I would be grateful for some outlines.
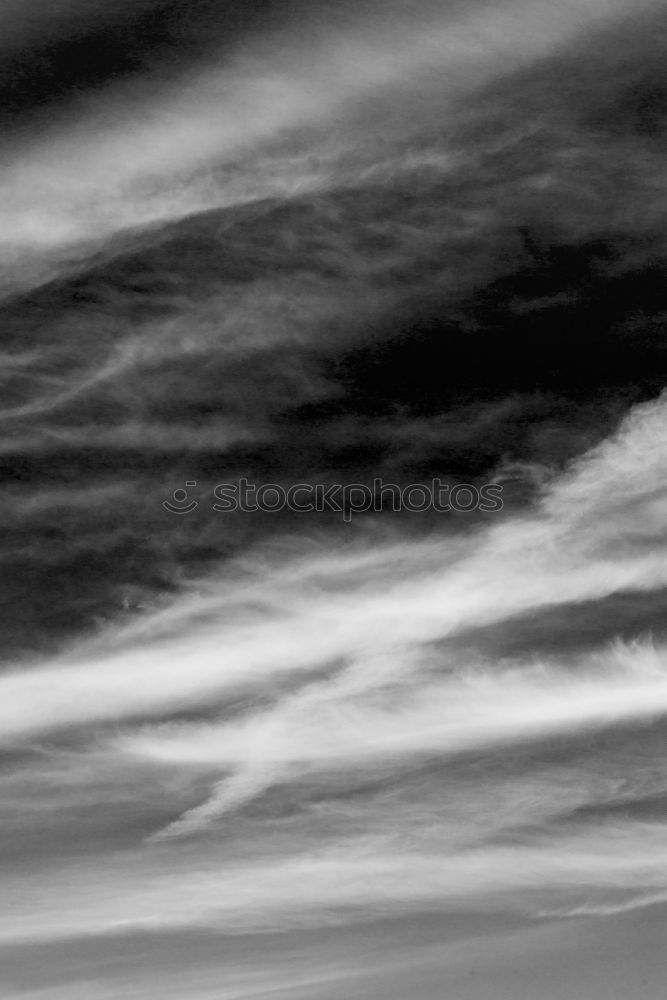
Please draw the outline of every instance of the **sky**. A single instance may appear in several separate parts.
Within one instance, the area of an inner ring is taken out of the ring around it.
[[[572,1000],[664,997],[667,894],[667,628],[667,395],[665,391],[665,7],[656,0],[438,0],[298,3],[159,0],[49,3],[0,3],[0,381],[0,597],[0,994],[8,1000],[375,1000]],[[241,508],[220,501],[245,481],[271,499]],[[313,503],[279,503],[296,485]]]

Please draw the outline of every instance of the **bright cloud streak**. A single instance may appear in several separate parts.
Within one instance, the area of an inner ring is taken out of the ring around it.
[[[537,899],[552,898],[554,905],[568,898],[583,898],[593,889],[616,893],[635,893],[639,906],[648,893],[666,890],[665,871],[667,858],[661,824],[626,823],[601,832],[575,834],[550,844],[477,847],[444,856],[439,850],[397,851],[389,838],[347,842],[338,849],[244,867],[238,864],[226,867],[215,859],[202,857],[198,865],[181,872],[176,857],[110,860],[101,871],[89,865],[63,869],[44,879],[23,880],[24,896],[10,882],[8,887],[13,906],[12,917],[0,921],[0,942],[52,939],[194,925],[215,927],[230,932],[336,923],[349,917],[351,907],[358,918],[466,903],[493,910],[507,908],[532,909]],[[59,889],[67,884],[66,902]]]
[[[239,588],[222,587],[219,594],[185,606],[185,618],[173,608],[172,627],[177,623],[188,637],[150,642],[150,624],[145,622],[146,641],[140,646],[105,655],[78,654],[82,662],[66,661],[0,677],[0,739],[15,740],[52,727],[161,712],[173,705],[195,705],[279,675],[309,670],[349,658],[363,660],[372,649],[374,665],[384,657],[386,674],[394,673],[396,655],[461,631],[552,605],[598,599],[619,591],[650,589],[667,583],[667,567],[662,530],[666,475],[660,442],[667,403],[662,401],[639,408],[615,438],[583,458],[576,468],[548,491],[540,515],[507,519],[469,543],[465,539],[411,547],[403,563],[395,561],[401,547],[373,556],[367,585],[355,557],[338,571],[340,580],[355,579],[354,595],[336,592],[336,564],[317,557],[313,566],[296,565],[302,582],[287,582],[282,572]],[[200,619],[204,611],[208,622],[193,632],[188,629],[188,614]],[[638,530],[648,544],[626,550],[625,541],[636,540]],[[329,583],[323,588],[319,580],[324,567]],[[257,619],[257,602],[268,610]]]
[[[347,35],[333,30],[327,43],[295,47],[283,38],[258,38],[249,53],[238,54],[225,68],[198,69],[174,88],[171,96],[162,91],[157,98],[113,88],[91,102],[91,109],[71,126],[58,125],[51,135],[16,147],[0,177],[0,193],[3,197],[2,242],[10,246],[57,245],[131,226],[231,203],[223,188],[211,196],[208,181],[198,195],[191,175],[234,158],[247,148],[303,126],[319,125],[349,114],[346,105],[434,75],[453,94],[548,54],[586,28],[627,13],[627,0],[591,0],[554,4],[516,0],[499,8],[475,7],[464,15],[438,12],[431,24],[399,17],[380,27],[372,20],[366,32]],[[179,196],[177,177],[188,179]],[[270,195],[276,180],[270,179],[264,193]],[[654,0],[643,0],[641,7],[652,8]],[[244,200],[238,190],[233,198]]]

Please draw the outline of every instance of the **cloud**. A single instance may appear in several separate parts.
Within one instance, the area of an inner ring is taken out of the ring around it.
[[[145,844],[92,858],[53,862],[34,882],[23,873],[9,893],[19,906],[0,928],[5,942],[203,925],[253,930],[316,925],[448,907],[513,909],[531,913],[600,905],[641,905],[664,890],[663,827],[658,820],[586,819],[582,810],[664,794],[664,784],[645,768],[656,752],[643,735],[635,754],[595,765],[589,754],[586,783],[578,788],[581,760],[561,773],[540,761],[539,748],[567,734],[574,754],[577,740],[606,732],[639,732],[667,711],[665,647],[645,641],[541,659],[490,661],[474,655],[474,628],[578,601],[593,602],[618,591],[647,590],[664,584],[664,398],[634,408],[616,433],[551,480],[534,510],[503,516],[487,528],[418,541],[387,538],[382,545],[295,546],[293,541],[227,565],[226,577],[202,579],[178,601],[57,658],[0,676],[2,740],[30,754],[38,739],[76,740],[63,773],[70,775],[62,833],[85,804],[136,801],[137,790],[158,780],[166,801],[136,818]],[[497,792],[465,777],[465,762],[480,753],[500,763],[529,743],[536,779],[499,774]],[[19,769],[11,789],[19,825],[28,823],[30,788],[58,786],[57,750],[46,742],[41,764]],[[269,796],[274,785],[287,793],[293,812],[261,824],[242,814]],[[137,719],[206,710],[210,719],[152,724]],[[465,659],[447,648],[447,639],[463,631],[473,635]],[[444,801],[432,768],[446,764],[451,789]],[[225,838],[218,846],[219,817],[225,815]],[[348,801],[362,775],[367,785]]]
[[[0,191],[5,197],[2,289],[25,292],[3,302],[3,460],[17,480],[7,491],[5,576],[15,598],[4,628],[42,651],[0,671],[1,810],[0,861],[9,906],[0,919],[0,947],[69,966],[43,996],[156,996],[154,969],[110,987],[99,957],[174,936],[191,959],[203,934],[249,935],[251,951],[220,987],[220,952],[198,980],[170,978],[168,990],[203,999],[351,989],[350,967],[287,958],[258,967],[271,932],[328,930],[366,923],[358,975],[368,968],[368,927],[448,918],[447,935],[463,913],[478,936],[487,919],[530,924],[629,913],[667,899],[665,736],[667,655],[664,633],[645,634],[667,591],[665,395],[644,403],[659,382],[663,189],[656,129],[627,100],[650,46],[641,16],[658,5],[610,0],[551,3],[503,2],[319,6],[195,55],[193,46],[167,70],[146,68],[65,98],[66,89],[9,135]],[[347,479],[346,468],[421,469],[447,452],[531,488],[490,517],[376,518],[353,522],[214,519],[202,490],[203,470],[265,471],[285,483],[295,469]],[[161,503],[191,464],[202,520],[161,520]],[[67,33],[78,0],[54,13],[48,31]],[[101,607],[97,631],[82,632]]]
[[[515,1],[496,7],[474,5],[472,10],[426,9],[424,20],[395,13],[385,22],[370,15],[364,28],[316,33],[306,24],[301,42],[289,34],[261,36],[224,60],[187,68],[177,80],[157,88],[149,81],[116,84],[85,97],[41,136],[30,135],[10,149],[0,185],[7,206],[2,216],[3,242],[9,259],[19,246],[38,246],[47,250],[122,228],[177,217],[212,206],[231,204],[224,184],[211,195],[209,172],[248,150],[306,126],[320,126],[342,116],[353,121],[361,101],[403,89],[409,94],[412,88],[426,85],[453,96],[547,55],[587,29],[628,13],[627,0],[592,0],[558,5]],[[285,180],[270,178],[259,187],[265,196],[285,189]],[[235,201],[257,196],[257,190],[244,194],[236,188]],[[209,178],[202,185],[191,177],[203,171]],[[655,4],[645,0],[640,7],[649,11]]]
[[[363,663],[372,650],[371,663],[384,660],[389,677],[402,650],[413,651],[457,632],[558,604],[595,600],[620,591],[649,590],[667,583],[661,528],[665,479],[662,439],[666,401],[662,400],[636,408],[615,437],[588,453],[546,492],[538,514],[507,518],[472,536],[436,538],[414,544],[399,541],[352,554],[319,553],[290,560],[282,567],[242,571],[235,582],[202,581],[200,594],[140,622],[141,645],[109,634],[110,649],[84,649],[21,673],[9,672],[0,677],[0,739],[21,739],[41,730],[197,705],[278,677],[325,667],[340,660]]]
[[[637,905],[665,890],[665,850],[662,824],[620,822],[612,827],[575,833],[537,843],[477,845],[443,853],[436,841],[400,845],[392,836],[347,839],[333,847],[245,863],[239,859],[223,861],[218,853],[198,847],[198,860],[159,846],[140,855],[108,858],[102,867],[97,861],[61,867],[37,878],[22,874],[23,895],[15,879],[9,878],[7,889],[13,904],[12,917],[0,920],[0,943],[50,940],[194,926],[213,927],[232,933],[323,925],[459,907],[490,912],[540,913],[546,901],[562,907],[565,900],[585,902],[594,893],[636,895]]]
[[[362,680],[354,667],[336,680],[311,685],[272,708],[215,724],[187,724],[148,728],[115,741],[116,746],[129,755],[176,766],[211,765],[232,770],[232,776],[217,785],[208,802],[194,808],[161,834],[171,836],[194,832],[277,783],[295,781],[322,772],[344,772],[351,780],[359,767],[389,769],[436,755],[444,757],[529,741],[545,742],[560,734],[574,734],[654,719],[667,713],[667,651],[641,648],[609,650],[585,662],[568,663],[566,669],[545,663],[524,670],[497,664],[486,671],[456,670],[438,682],[420,674],[417,663],[399,682],[395,677]]]

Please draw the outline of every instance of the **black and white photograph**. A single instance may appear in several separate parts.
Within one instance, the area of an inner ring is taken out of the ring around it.
[[[0,1000],[665,1000],[667,992],[667,11],[665,0],[0,0]]]

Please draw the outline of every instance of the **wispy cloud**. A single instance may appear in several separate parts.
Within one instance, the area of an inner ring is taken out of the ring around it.
[[[509,517],[486,531],[441,542],[348,553],[325,551],[264,569],[261,579],[249,568],[234,581],[201,583],[201,593],[109,640],[119,651],[95,656],[83,649],[73,658],[0,678],[4,740],[13,743],[68,726],[127,720],[114,735],[99,733],[89,750],[92,772],[81,787],[94,788],[96,770],[124,775],[131,760],[173,774],[174,820],[145,832],[161,834],[142,847],[105,860],[101,872],[80,863],[39,878],[40,917],[30,888],[0,934],[5,940],[118,932],[124,929],[210,924],[226,928],[273,928],[364,917],[449,905],[543,910],[546,905],[578,907],[597,894],[621,893],[641,903],[664,889],[663,825],[638,819],[591,825],[577,820],[559,830],[555,819],[618,797],[611,775],[574,797],[542,775],[533,792],[523,783],[502,785],[507,807],[482,824],[470,798],[461,794],[454,823],[420,806],[407,824],[392,810],[391,833],[357,833],[364,812],[340,810],[323,846],[308,837],[309,806],[285,842],[265,843],[261,832],[229,841],[224,869],[214,842],[196,843],[197,858],[173,836],[203,832],[223,814],[245,805],[277,784],[298,788],[348,786],[357,773],[380,781],[416,764],[552,740],[560,734],[581,735],[645,724],[667,712],[667,677],[664,647],[643,642],[545,661],[460,663],[442,644],[448,635],[528,611],[535,614],[560,602],[593,601],[619,589],[650,588],[664,581],[664,554],[660,545],[665,473],[659,450],[666,403],[659,401],[635,409],[616,435],[584,457],[548,488],[537,514]],[[133,726],[133,716],[211,705],[212,697],[219,702],[220,721]],[[641,785],[636,762],[626,762],[622,773],[630,800],[661,793],[660,782]],[[295,692],[266,689],[266,681],[333,668],[332,676],[305,676]],[[193,779],[215,786],[196,801],[186,790]],[[224,704],[232,692],[255,690],[252,703]]]
[[[154,853],[108,859],[100,869],[97,863],[64,866],[46,876],[22,877],[23,897],[9,879],[8,890],[15,899],[12,916],[0,923],[0,941],[43,940],[195,926],[219,927],[229,933],[338,923],[455,906],[494,911],[511,910],[538,914],[549,900],[562,907],[564,900],[586,900],[596,893],[623,895],[628,904],[628,893],[635,893],[637,905],[665,890],[665,854],[662,824],[621,822],[606,829],[579,832],[538,843],[479,845],[443,854],[435,840],[400,844],[391,837],[349,838],[332,848],[314,850],[286,857],[224,864],[218,851],[198,849],[198,862],[191,855]]]
[[[397,978],[385,995],[485,997],[467,968],[465,989],[450,970],[464,960],[445,947],[435,987],[414,973],[435,955],[405,946],[428,925],[436,942],[471,933],[509,922],[558,949],[563,926],[634,918],[667,900],[665,728],[667,713],[667,635],[659,617],[667,598],[667,395],[660,396],[664,190],[655,94],[648,82],[658,34],[657,0],[459,2],[294,4],[282,21],[259,2],[222,38],[219,3],[155,3],[17,8],[13,0],[0,11],[12,23],[0,51],[24,50],[38,80],[10,100],[1,182],[0,287],[3,330],[0,458],[13,483],[6,489],[1,567],[10,595],[0,687],[0,871],[8,907],[0,916],[1,988],[16,999],[331,997]],[[209,477],[308,482],[449,474],[469,462],[471,480],[502,478],[507,504],[493,515],[361,516],[350,524],[295,515],[214,517]],[[122,68],[88,78],[77,68],[48,96],[49,66],[106,25],[130,44],[145,16],[174,16]],[[160,502],[185,480],[196,485],[197,512],[183,519],[167,515]]]
[[[281,781],[289,782],[321,772],[346,771],[352,776],[358,767],[387,769],[432,755],[447,756],[527,741],[546,741],[561,733],[575,733],[654,719],[667,712],[667,651],[638,648],[609,650],[587,663],[574,662],[558,669],[546,663],[522,670],[499,665],[488,671],[457,671],[438,683],[420,675],[417,663],[400,684],[391,677],[386,688],[379,679],[360,692],[360,678],[352,667],[350,677],[314,685],[270,710],[215,724],[166,726],[120,739],[120,748],[134,755],[173,765],[217,765],[233,774],[218,785],[210,797],[160,834],[170,836],[193,832]]]
[[[357,23],[352,33],[334,27],[325,39],[304,25],[304,43],[295,43],[290,35],[260,37],[221,63],[187,69],[177,83],[162,87],[157,94],[151,83],[114,86],[80,103],[76,116],[56,121],[49,133],[23,141],[10,151],[0,184],[6,203],[3,218],[3,244],[52,247],[119,229],[245,199],[237,184],[228,192],[223,185],[211,192],[210,178],[193,182],[193,175],[231,161],[246,149],[302,127],[328,123],[337,117],[358,115],[358,101],[382,94],[384,100],[393,87],[429,86],[429,75],[453,95],[546,55],[585,29],[629,12],[627,0],[591,0],[557,5],[514,1],[495,8],[477,5],[466,11],[436,5],[425,12],[425,20],[396,14],[383,22],[371,15],[363,31]],[[272,169],[264,185],[245,197],[284,192],[286,182]],[[653,3],[643,0],[641,7],[649,10]]]
[[[667,583],[662,533],[665,475],[662,447],[666,402],[658,401],[636,409],[617,435],[583,458],[547,491],[538,514],[508,518],[478,534],[404,545],[400,542],[349,556],[320,553],[291,561],[283,568],[242,573],[238,583],[202,581],[200,594],[141,623],[142,645],[122,645],[118,652],[82,650],[50,664],[0,677],[0,736],[12,740],[51,728],[194,706],[278,676],[324,667],[340,660],[359,661],[362,673],[370,651],[373,668],[392,677],[406,648],[410,662],[424,645],[466,629],[557,604],[596,600],[619,591],[651,589]]]

